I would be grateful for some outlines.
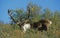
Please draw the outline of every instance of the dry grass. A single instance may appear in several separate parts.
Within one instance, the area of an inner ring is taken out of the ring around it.
[[[20,30],[18,26],[14,26],[16,27],[14,28],[10,25],[5,25],[1,24],[0,27],[0,38],[60,38],[60,31],[59,30],[55,30],[51,27],[48,32],[42,31],[44,32],[40,32],[32,29],[33,30],[28,31],[25,33],[22,32],[22,30]]]

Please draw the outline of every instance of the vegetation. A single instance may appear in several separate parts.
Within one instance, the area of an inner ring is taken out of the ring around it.
[[[46,9],[43,9],[43,11],[42,11],[42,8],[39,6],[35,4],[32,4],[30,3],[28,4],[27,9],[25,12],[23,9],[11,10],[11,14],[13,18],[11,18],[11,23],[10,24],[4,24],[4,23],[0,22],[0,38],[60,38],[60,11],[55,11],[55,12],[52,12],[50,9],[47,8]],[[39,21],[40,19],[42,19],[42,18],[50,19],[52,21],[52,25],[50,27],[48,31],[48,32],[44,31],[43,32],[39,32],[39,31],[33,29],[30,29],[29,31],[26,32],[26,33],[23,33],[22,30],[20,30],[20,27],[17,25],[17,22],[23,23],[22,22],[27,19],[30,19],[30,21],[35,22]],[[14,19],[14,20],[13,20]],[[14,21],[15,20],[15,21]]]

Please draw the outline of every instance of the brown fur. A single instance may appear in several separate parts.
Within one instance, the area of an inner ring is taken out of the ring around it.
[[[37,22],[33,22],[35,23],[31,24],[32,26],[32,28],[36,28],[41,31],[45,30],[46,32],[48,29],[48,27],[50,23],[50,20],[46,19],[42,19]]]

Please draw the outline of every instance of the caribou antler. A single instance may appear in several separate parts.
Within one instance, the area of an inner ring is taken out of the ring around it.
[[[15,18],[10,14],[16,11],[12,10],[9,10],[8,8],[8,14],[13,21],[15,23],[21,27],[21,23],[22,24],[19,20],[15,20]]]
[[[14,22],[15,24],[16,22],[16,21],[12,15],[11,16],[12,10],[9,10],[8,8],[8,14],[10,17]]]

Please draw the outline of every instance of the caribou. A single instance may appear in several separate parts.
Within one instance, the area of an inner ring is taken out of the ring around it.
[[[23,32],[26,32],[27,30],[32,28],[33,29],[38,29],[38,31],[44,31],[42,30],[46,31],[50,28],[49,27],[52,23],[53,22],[48,19],[42,19],[37,22],[31,23],[29,19],[28,21],[27,18],[25,21],[21,22],[18,20],[16,22],[15,18],[10,14],[14,11],[8,10],[8,14],[15,23],[20,26],[23,30]]]
[[[44,31],[42,30],[46,31],[50,28],[49,27],[52,23],[53,22],[47,19],[42,19],[37,22],[35,22],[31,24],[29,21],[30,20],[26,20],[23,26],[23,32],[25,32],[29,29],[31,28],[36,29],[39,31]]]

